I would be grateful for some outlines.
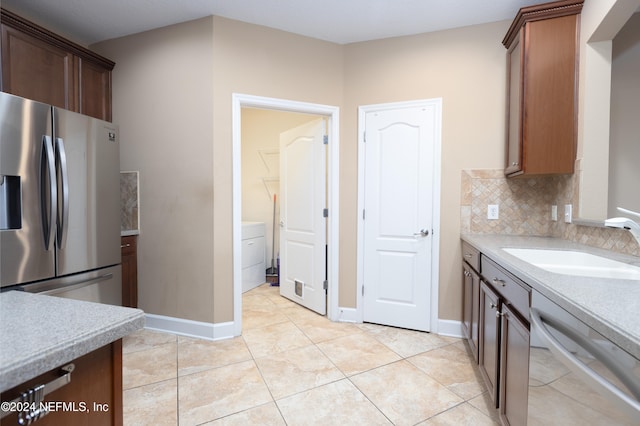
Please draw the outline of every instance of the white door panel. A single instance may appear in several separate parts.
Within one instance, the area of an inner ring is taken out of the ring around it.
[[[396,251],[378,251],[378,264],[380,268],[379,278],[381,282],[385,282],[396,283],[392,286],[380,286],[380,291],[378,297],[379,301],[408,304],[412,305],[415,297],[413,285],[409,285],[415,280],[416,258],[415,253],[404,253]],[[397,270],[402,270],[409,279],[402,281],[397,280]]]
[[[426,331],[430,330],[430,317],[431,269],[433,210],[434,115],[428,106],[385,110],[367,113],[365,117],[366,122],[364,202],[365,213],[364,228],[364,280],[363,317],[365,321]]]
[[[325,272],[326,219],[322,216],[326,203],[326,147],[323,141],[326,130],[325,119],[318,119],[281,134],[280,143],[280,182],[281,186],[280,207],[281,216],[280,249],[280,291],[281,295],[321,314],[326,314],[326,292],[324,288]]]

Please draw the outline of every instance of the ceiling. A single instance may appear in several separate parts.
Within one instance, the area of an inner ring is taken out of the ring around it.
[[[429,32],[495,21],[513,19],[520,7],[546,2],[537,0],[0,0],[2,6],[76,42],[85,45],[208,16],[214,15],[269,27],[341,44]]]

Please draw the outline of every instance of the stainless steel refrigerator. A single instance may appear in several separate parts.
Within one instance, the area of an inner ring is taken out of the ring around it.
[[[0,92],[0,290],[5,291],[13,289],[112,304],[121,305],[119,154],[118,128],[113,124],[76,113]]]

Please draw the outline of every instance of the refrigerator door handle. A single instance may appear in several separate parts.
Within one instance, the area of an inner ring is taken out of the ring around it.
[[[56,225],[57,193],[55,182],[56,182],[56,174],[53,147],[50,136],[44,135],[42,139],[42,145],[40,171],[40,192],[41,214],[43,229],[44,244],[47,251],[51,250],[55,239]]]
[[[61,202],[58,208],[57,241],[57,245],[61,250],[65,247],[67,239],[69,207],[68,169],[67,171],[66,153],[64,146],[64,142],[62,138],[56,138],[56,147],[55,151],[56,155],[56,163],[58,167],[58,177],[59,189],[61,193]]]

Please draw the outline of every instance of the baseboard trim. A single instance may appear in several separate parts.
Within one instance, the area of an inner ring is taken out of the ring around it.
[[[357,317],[357,308],[352,308],[338,307],[338,313],[337,317],[335,321],[339,322],[356,323],[358,322]]]
[[[172,333],[189,337],[199,338],[213,341],[234,338],[234,322],[216,323],[210,323],[152,314],[145,314],[146,321],[145,326],[146,329]],[[438,319],[438,325],[437,334],[450,337],[463,338],[462,327],[461,321]],[[357,323],[357,309],[340,307],[338,310],[338,317],[335,321],[350,323]]]
[[[460,321],[438,319],[438,329],[437,334],[451,337],[462,338],[464,337],[462,331],[462,322]]]
[[[221,340],[234,337],[234,322],[216,323],[210,323],[152,314],[145,314],[146,321],[145,326],[146,329],[172,333],[189,337],[199,338],[209,340]]]

